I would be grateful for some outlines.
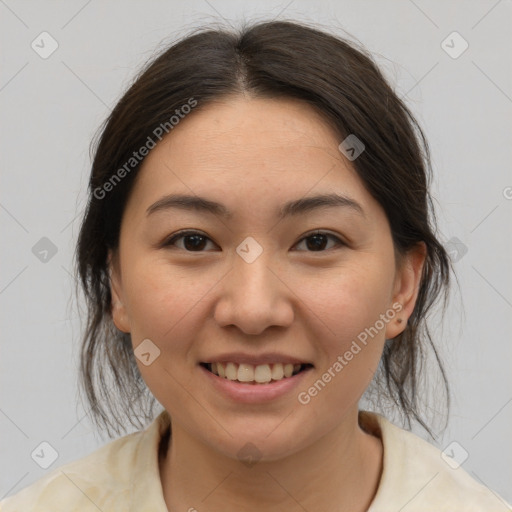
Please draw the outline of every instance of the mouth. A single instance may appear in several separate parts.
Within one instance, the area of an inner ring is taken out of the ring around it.
[[[294,376],[313,368],[313,365],[308,363],[301,364],[285,363],[278,363],[254,365],[250,364],[240,364],[233,362],[203,362],[199,364],[212,374],[224,379],[250,385],[267,384],[280,381]]]

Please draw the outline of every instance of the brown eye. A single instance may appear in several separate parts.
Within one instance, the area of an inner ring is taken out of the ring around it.
[[[203,250],[208,241],[212,241],[208,237],[199,232],[193,231],[185,231],[175,235],[163,244],[164,247],[175,246],[180,249],[186,250],[188,252],[203,252]],[[177,246],[176,241],[180,240],[183,239],[183,246]]]
[[[306,252],[322,252],[324,251],[329,239],[337,241],[337,243],[334,247],[342,245],[340,246],[347,245],[337,237],[329,233],[323,232],[317,232],[303,237],[299,243],[306,241],[306,248],[309,250]]]

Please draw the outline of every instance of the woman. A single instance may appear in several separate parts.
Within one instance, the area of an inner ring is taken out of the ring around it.
[[[420,128],[364,50],[308,26],[287,22],[267,22],[249,26],[236,35],[220,30],[204,31],[183,39],[150,63],[118,103],[106,123],[96,151],[89,186],[90,198],[77,246],[77,266],[90,311],[82,352],[82,381],[96,424],[106,431],[120,433],[123,415],[135,425],[152,420],[144,430],[119,438],[79,461],[64,465],[2,503],[0,510],[79,510],[224,511],[228,510],[389,511],[503,511],[512,509],[491,490],[476,482],[447,454],[374,412],[359,410],[359,401],[372,382],[380,383],[379,396],[391,398],[409,421],[416,420],[431,433],[419,410],[417,386],[426,347],[432,347],[446,385],[445,375],[425,323],[425,315],[449,285],[450,265],[445,250],[435,236],[435,219],[428,188],[429,150]],[[155,399],[165,408],[153,419]]]

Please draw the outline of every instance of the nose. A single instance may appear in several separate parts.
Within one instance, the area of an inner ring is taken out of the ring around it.
[[[259,257],[250,264],[236,254],[233,267],[222,280],[219,284],[220,296],[216,304],[214,317],[218,325],[225,327],[231,325],[236,326],[246,334],[255,335],[261,334],[269,327],[274,326],[285,327],[291,325],[294,316],[293,301],[294,294],[287,285],[276,264],[272,264],[272,258],[268,251],[264,251]]]

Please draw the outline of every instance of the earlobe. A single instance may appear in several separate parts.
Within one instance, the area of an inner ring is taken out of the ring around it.
[[[114,324],[118,330],[126,333],[130,333],[130,324],[128,315],[123,301],[121,280],[115,257],[112,254],[109,250],[108,263],[108,268],[111,296],[111,313]]]
[[[420,288],[423,269],[427,253],[426,244],[420,241],[416,246],[409,250],[404,256],[399,269],[396,275],[393,299],[392,304],[399,304],[401,308],[395,308],[396,316],[388,324],[386,328],[386,339],[391,339],[395,337],[405,330],[408,320],[414,309]]]

